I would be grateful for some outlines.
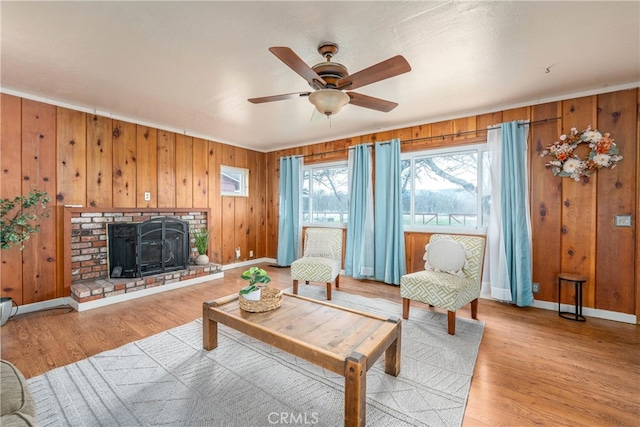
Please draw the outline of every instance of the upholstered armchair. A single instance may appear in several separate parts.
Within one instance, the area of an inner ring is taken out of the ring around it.
[[[334,282],[337,289],[339,286],[339,277],[342,259],[342,238],[343,230],[332,228],[307,228],[305,234],[303,256],[291,264],[291,276],[293,280],[293,293],[298,294],[298,284],[301,280],[308,284],[312,282],[326,283],[327,296],[327,300],[331,300],[332,283]]]
[[[403,300],[403,318],[408,320],[411,300],[417,301],[447,310],[448,314],[448,334],[455,335],[456,310],[467,304],[471,303],[471,317],[477,320],[478,299],[480,295],[485,243],[485,237],[471,236],[433,234],[425,248],[425,270],[402,276],[400,293]]]

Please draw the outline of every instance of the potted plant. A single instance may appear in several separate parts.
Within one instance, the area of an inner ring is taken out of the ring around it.
[[[33,189],[27,196],[17,196],[12,199],[0,198],[0,249],[4,250],[8,250],[15,246],[19,246],[22,251],[24,248],[24,242],[29,239],[31,233],[37,233],[40,229],[40,225],[36,222],[41,218],[49,216],[49,211],[46,206],[50,199],[46,192]],[[12,305],[12,298],[3,296],[0,300],[0,324],[4,325],[11,315]]]
[[[196,249],[199,255],[194,260],[195,264],[199,265],[203,265],[209,263],[209,258],[207,255],[209,244],[210,230],[194,229],[193,228],[192,233],[194,240]]]
[[[261,285],[271,282],[271,279],[265,270],[257,267],[251,267],[250,269],[241,274],[241,278],[249,281],[249,285],[241,289],[239,292],[246,300],[259,301],[261,297]]]
[[[27,196],[17,196],[12,199],[0,199],[0,249],[9,249],[13,246],[19,245],[21,250],[24,249],[24,241],[28,240],[31,234],[40,231],[40,225],[36,222],[41,218],[49,216],[49,211],[46,206],[50,199],[46,192],[33,189]]]

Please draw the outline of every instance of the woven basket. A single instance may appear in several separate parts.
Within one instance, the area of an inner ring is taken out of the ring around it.
[[[258,301],[253,301],[245,299],[243,295],[239,295],[239,305],[241,309],[250,312],[267,312],[279,308],[281,304],[282,300],[283,291],[279,289],[267,287],[261,287],[261,299]]]

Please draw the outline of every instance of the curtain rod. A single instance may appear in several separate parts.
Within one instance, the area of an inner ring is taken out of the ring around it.
[[[467,131],[449,134],[445,134],[434,136],[424,137],[406,140],[402,140],[401,144],[414,142],[419,141],[435,139],[459,136],[474,133],[486,131],[492,129],[497,129],[501,127],[495,126],[493,127],[489,127],[485,129],[480,129],[471,131]],[[294,156],[303,158],[335,153],[347,151],[352,149],[352,146],[347,148],[341,149],[318,153],[304,155],[300,155]],[[518,124],[518,126],[525,125],[529,125],[541,123],[545,123],[556,120],[561,119],[559,115],[558,117],[541,119],[539,120]]]
[[[347,147],[347,148],[329,151],[311,154],[303,155],[297,155],[294,157],[299,158],[304,158],[309,157],[318,156],[326,154],[330,154],[347,151],[351,150],[354,147]]]
[[[501,126],[492,126],[484,129],[480,129],[468,131],[459,132],[450,134],[446,134],[435,136],[424,137],[406,140],[401,141],[402,144],[425,140],[438,139],[444,139],[447,137],[453,137],[458,136],[480,132],[485,132],[489,130],[495,129],[499,129]],[[556,120],[561,119],[561,117],[556,117],[552,118],[547,118],[529,122],[521,123],[517,126],[537,124],[540,123],[545,123]]]

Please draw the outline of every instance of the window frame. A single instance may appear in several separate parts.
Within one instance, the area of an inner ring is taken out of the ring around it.
[[[482,208],[482,199],[484,195],[483,180],[483,176],[491,171],[484,171],[484,155],[489,151],[487,142],[462,145],[457,145],[453,147],[444,147],[415,151],[401,152],[401,161],[409,160],[411,163],[410,204],[409,215],[411,219],[411,223],[404,226],[404,232],[438,233],[455,234],[485,235],[487,231],[487,227],[482,225],[484,220],[484,214]],[[420,158],[440,156],[454,154],[461,154],[475,151],[477,164],[476,181],[477,192],[476,197],[476,204],[478,211],[477,224],[474,226],[435,226],[431,225],[419,226],[415,225],[415,187],[414,183],[415,179],[415,161]]]
[[[249,169],[232,166],[224,165],[220,165],[220,192],[221,196],[242,197],[249,197]],[[222,182],[225,171],[228,175],[231,173],[239,173],[241,177],[240,182],[240,193],[236,192],[226,191],[223,188]]]
[[[347,174],[349,174],[348,164],[348,160],[342,160],[327,162],[316,162],[309,164],[304,164],[302,168],[302,173],[300,185],[301,185],[300,217],[302,226],[307,227],[341,228],[346,230],[347,222],[332,222],[310,221],[304,221],[304,208],[302,201],[304,186],[304,176],[305,172],[309,172],[310,175],[313,169],[323,169],[335,167],[345,167],[347,170]],[[311,195],[313,191],[312,186],[312,179],[310,179],[309,198],[309,218],[313,218],[313,207]],[[349,188],[347,188],[347,196],[349,196]]]

